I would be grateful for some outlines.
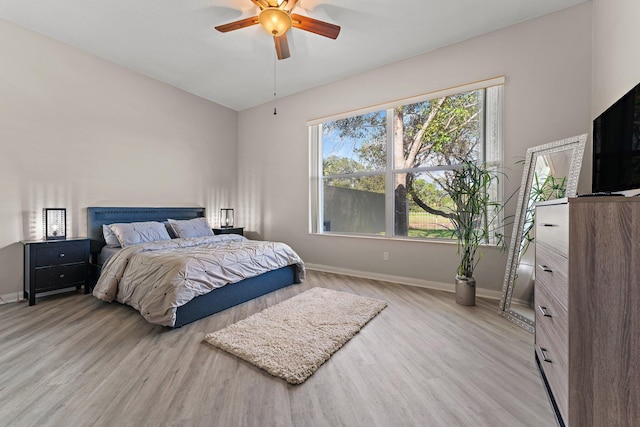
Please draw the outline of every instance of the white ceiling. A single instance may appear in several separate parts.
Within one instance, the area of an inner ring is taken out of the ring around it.
[[[274,88],[274,40],[258,25],[227,33],[216,32],[215,26],[255,15],[258,9],[250,0],[0,0],[0,18],[19,25],[166,83],[238,111],[272,100]],[[294,12],[342,26],[342,30],[336,41],[294,28],[288,34],[291,57],[276,63],[278,98],[291,94],[520,22],[582,3],[586,0],[300,0]]]

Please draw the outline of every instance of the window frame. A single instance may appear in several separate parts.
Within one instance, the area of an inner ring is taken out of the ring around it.
[[[399,100],[308,121],[310,152],[309,161],[310,187],[309,210],[309,232],[313,234],[369,237],[389,239],[432,240],[450,242],[452,239],[443,239],[395,235],[395,197],[394,193],[396,174],[401,173],[415,173],[455,169],[457,166],[427,166],[412,168],[394,169],[393,158],[393,112],[396,107],[418,103],[442,97],[479,90],[485,90],[482,103],[483,114],[481,123],[482,143],[480,161],[487,163],[498,169],[503,163],[502,123],[503,117],[503,94],[505,77],[498,77],[485,80]],[[386,149],[387,151],[385,171],[368,171],[326,176],[323,175],[322,129],[323,123],[366,114],[386,110]],[[326,179],[345,178],[355,178],[376,175],[385,175],[385,234],[375,234],[340,231],[324,231],[324,203],[323,184]],[[501,201],[503,197],[503,187],[500,179],[494,191],[495,200]],[[493,109],[492,121],[487,120],[487,108]],[[502,212],[498,212],[497,224],[502,224]],[[486,90],[496,88],[489,97]],[[487,135],[492,139],[490,146],[487,141]],[[489,108],[488,103],[493,104]]]

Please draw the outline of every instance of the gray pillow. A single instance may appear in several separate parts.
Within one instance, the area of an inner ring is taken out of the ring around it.
[[[109,227],[118,239],[120,246],[124,247],[136,244],[157,241],[169,240],[171,239],[163,223],[150,221],[152,222],[144,222],[122,223],[110,224]]]
[[[103,224],[102,228],[103,232],[103,236],[105,240],[106,244],[107,247],[116,248],[116,247],[120,247],[120,243],[117,237],[109,227],[108,225],[104,224]]]
[[[214,235],[206,217],[200,217],[189,220],[179,220],[167,219],[170,225],[177,236],[181,238],[191,237],[212,236]]]

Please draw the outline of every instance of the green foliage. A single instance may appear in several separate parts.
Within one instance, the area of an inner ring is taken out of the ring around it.
[[[415,229],[409,228],[408,236],[411,237],[425,238],[434,239],[449,239],[453,238],[451,230],[445,229]]]
[[[404,131],[403,144],[407,161],[404,167],[417,167],[459,163],[462,159],[468,159],[477,147],[479,140],[479,92],[472,91],[396,108],[395,113],[403,123]],[[420,145],[416,151],[416,144]]]
[[[461,167],[452,171],[447,179],[439,181],[454,203],[453,210],[450,214],[453,236],[457,239],[458,253],[461,257],[457,273],[461,277],[473,277],[474,270],[481,257],[478,251],[481,244],[487,243],[490,237],[497,236],[502,243],[501,235],[495,234],[492,225],[497,217],[496,213],[502,206],[491,199],[489,189],[498,178],[495,172],[488,168],[470,161],[464,161]]]
[[[446,191],[432,182],[429,182],[423,179],[415,179],[412,184],[412,188],[417,197],[418,197],[430,206],[451,206],[452,202],[451,198]],[[422,212],[425,210],[413,202],[410,206],[410,211],[414,212],[418,211]]]
[[[361,140],[378,141],[386,139],[386,113],[383,111],[380,112],[370,113],[358,116],[341,119],[331,122],[323,123],[323,132],[328,133],[333,132],[337,132],[339,137],[344,140]]]
[[[551,175],[547,175],[544,180],[541,180],[536,170],[534,174],[534,178],[530,195],[530,200],[532,200],[534,204],[543,201],[561,198],[565,197],[566,193],[566,177],[562,177],[556,178]]]
[[[327,176],[332,175],[350,174],[362,170],[362,167],[360,163],[354,160],[344,157],[339,157],[334,155],[324,159],[323,164],[323,175]]]
[[[368,176],[357,178],[349,177],[331,178],[330,185],[336,187],[348,188],[358,190],[379,193],[385,193],[385,176],[382,174],[378,175]],[[334,156],[329,157],[324,160],[323,169],[324,176],[342,175],[362,171],[363,167],[359,162],[343,157]]]

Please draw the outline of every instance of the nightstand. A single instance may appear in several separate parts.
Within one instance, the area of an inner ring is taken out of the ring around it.
[[[226,234],[234,234],[243,235],[243,231],[244,227],[227,227],[223,228],[213,228],[212,231],[213,231],[215,235]]]
[[[89,272],[90,238],[68,238],[64,240],[47,240],[25,241],[20,242],[24,245],[24,297],[29,300],[30,306],[35,304],[36,294],[75,286],[77,290],[84,285],[84,292],[89,294]]]

